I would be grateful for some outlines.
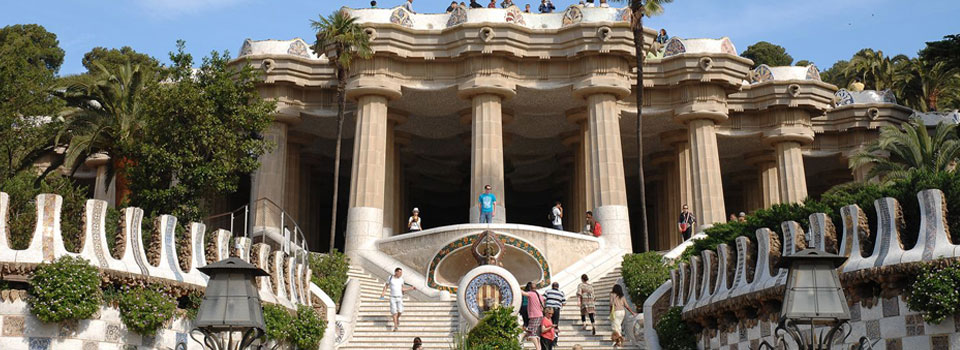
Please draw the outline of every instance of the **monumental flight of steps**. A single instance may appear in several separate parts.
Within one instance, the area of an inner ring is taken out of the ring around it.
[[[339,349],[374,350],[410,350],[414,336],[423,339],[424,349],[449,349],[453,347],[454,336],[458,331],[459,316],[455,301],[416,301],[405,298],[400,330],[396,332],[392,332],[392,322],[387,301],[379,299],[385,279],[372,276],[359,267],[351,266],[348,275],[361,283],[359,312],[352,339]],[[609,292],[620,277],[620,267],[617,268],[601,278],[592,280],[596,294],[597,313],[596,317],[597,335],[592,335],[590,329],[584,331],[581,326],[574,326],[574,322],[579,323],[580,315],[575,295],[567,295],[568,302],[561,310],[559,343],[555,349],[565,350],[570,349],[576,344],[580,344],[585,350],[611,349],[611,330],[609,318]],[[524,349],[533,349],[533,343],[525,342]]]
[[[390,315],[388,301],[379,299],[386,277],[374,277],[358,267],[351,266],[347,276],[361,282],[359,312],[353,334],[349,342],[339,347],[339,349],[376,350],[411,350],[414,337],[420,337],[424,344],[424,349],[449,349],[453,343],[453,339],[458,330],[459,317],[455,301],[415,301],[405,296],[400,328],[397,332],[392,331],[393,324]]]

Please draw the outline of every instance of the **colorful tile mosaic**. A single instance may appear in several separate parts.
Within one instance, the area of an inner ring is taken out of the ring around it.
[[[664,53],[664,57],[668,57],[681,54],[686,52],[685,46],[681,40],[675,37],[670,39],[667,43],[665,47]]]
[[[394,24],[400,25],[406,27],[413,27],[413,22],[411,14],[402,7],[393,11],[390,18],[390,22]]]
[[[466,22],[468,17],[467,16],[467,10],[463,7],[457,6],[450,14],[446,26],[450,27],[462,24]]]
[[[483,286],[493,286],[497,291],[500,297],[500,305],[507,306],[511,305],[513,301],[513,293],[509,283],[504,277],[494,273],[484,273],[478,275],[471,280],[467,285],[465,293],[465,300],[468,308],[474,315],[479,317],[481,313],[478,297]]]
[[[526,23],[523,14],[523,13],[520,9],[515,6],[511,6],[513,7],[508,8],[506,12],[505,18],[505,22],[510,23],[514,23],[525,27]]]
[[[28,350],[49,350],[51,345],[51,338],[43,337],[30,337],[28,341]]]
[[[582,11],[579,6],[570,6],[565,12],[562,21],[562,26],[566,26],[576,24],[581,22],[583,18]]]
[[[772,72],[768,66],[762,63],[761,65],[754,69],[751,74],[751,83],[760,83],[775,80]]]
[[[247,39],[242,46],[239,52],[238,58],[239,57],[250,55],[253,53],[252,48],[251,40]]]
[[[290,54],[308,58],[310,57],[309,53],[309,49],[307,45],[301,40],[294,40],[290,45],[287,51],[288,54]]]
[[[806,77],[804,77],[808,80],[822,81],[821,78],[819,70],[815,65],[811,65],[807,67]]]
[[[435,255],[428,266],[427,275],[427,285],[432,288],[453,293],[457,293],[457,287],[453,286],[441,285],[436,281],[436,271],[443,259],[454,252],[465,248],[469,249],[479,236],[479,233],[462,237],[442,247]],[[550,284],[551,275],[549,265],[547,261],[540,251],[530,244],[520,239],[499,234],[500,240],[507,246],[511,246],[519,249],[533,258],[540,266],[543,272],[541,279],[535,287],[541,288]]]
[[[836,105],[839,106],[853,104],[854,100],[852,94],[848,91],[844,89],[839,89],[835,94]]]
[[[624,22],[631,22],[632,20],[632,13],[629,7],[621,9],[617,12],[616,16],[616,20]]]
[[[724,37],[722,40],[721,45],[721,52],[727,54],[734,55],[734,56],[738,55],[735,48],[729,38]]]

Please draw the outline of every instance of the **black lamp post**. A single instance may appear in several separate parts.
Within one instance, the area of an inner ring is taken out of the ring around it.
[[[781,317],[775,332],[774,342],[788,348],[786,342],[788,336],[796,343],[798,350],[820,350],[829,349],[836,340],[846,339],[852,330],[849,323],[850,315],[845,296],[836,270],[848,258],[814,249],[806,249],[795,254],[783,257],[777,267],[788,267],[788,277],[781,312]],[[800,329],[802,325],[809,326],[809,335],[805,338]],[[815,335],[817,327],[830,327],[825,334],[821,331],[819,335]],[[759,348],[774,348],[771,344],[764,341]],[[860,343],[861,349],[865,344],[866,338],[861,338]]]
[[[265,271],[237,257],[233,257],[197,269],[210,276],[203,299],[198,311],[194,329],[191,333],[191,338],[209,350],[247,350],[254,342],[263,338],[265,331],[262,304],[254,280],[257,277],[268,275]],[[197,332],[202,333],[203,341],[196,339]]]

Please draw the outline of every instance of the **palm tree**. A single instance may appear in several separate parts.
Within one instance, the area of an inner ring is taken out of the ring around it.
[[[896,76],[898,72],[909,60],[905,55],[899,55],[892,57],[885,56],[882,50],[873,50],[868,48],[861,50],[854,55],[845,69],[844,74],[847,80],[851,80],[855,77],[860,77],[868,88],[879,90],[891,89],[895,87]]]
[[[337,83],[338,110],[337,119],[337,134],[335,150],[334,179],[330,237],[330,252],[334,250],[336,231],[340,160],[342,133],[344,118],[346,80],[348,76],[348,71],[354,59],[369,59],[372,55],[369,36],[365,31],[347,11],[339,10],[325,18],[321,16],[320,21],[312,21],[311,27],[317,32],[313,50],[318,53],[326,53],[329,60],[336,67]]]
[[[960,93],[960,68],[950,66],[945,62],[927,62],[920,58],[916,58],[909,61],[901,71],[896,82],[898,86],[898,94],[909,107],[925,112],[937,110],[942,96],[948,99]]]
[[[107,166],[107,183],[117,174],[117,204],[121,204],[127,194],[123,168],[129,161],[125,156],[125,148],[133,143],[143,127],[142,111],[144,106],[144,93],[148,85],[154,81],[155,74],[148,70],[141,70],[139,65],[124,64],[112,70],[97,62],[89,74],[68,77],[63,80],[63,88],[56,94],[70,107],[64,115],[64,125],[56,137],[54,144],[68,143],[64,157],[56,164],[47,169],[47,173],[62,164],[74,173],[88,157],[96,153],[104,153],[113,159]]]
[[[910,171],[945,172],[953,171],[955,162],[960,156],[960,142],[957,138],[956,131],[957,125],[952,123],[939,123],[933,135],[928,134],[926,125],[920,119],[914,119],[899,126],[881,126],[879,138],[865,149],[851,157],[849,161],[850,168],[854,169],[867,165],[873,165],[866,178],[882,177],[887,181],[905,178]]]
[[[641,238],[644,252],[649,251],[649,239],[646,210],[645,182],[643,167],[642,117],[643,91],[643,69],[645,57],[643,50],[643,16],[655,16],[663,13],[665,4],[672,2],[674,0],[614,0],[618,2],[629,2],[631,10],[633,14],[631,24],[632,29],[637,67],[636,82],[636,92],[637,122],[636,129],[638,160],[638,180],[641,211]]]

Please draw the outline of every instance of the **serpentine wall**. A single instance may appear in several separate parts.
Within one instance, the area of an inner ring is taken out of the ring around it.
[[[252,242],[249,238],[232,239],[232,233],[222,229],[207,234],[205,224],[192,222],[186,225],[181,233],[177,233],[177,217],[164,214],[155,219],[150,242],[144,247],[141,228],[143,212],[140,208],[123,208],[112,250],[108,245],[106,231],[107,203],[99,200],[87,200],[81,228],[81,247],[78,253],[69,252],[65,247],[61,226],[62,197],[54,194],[41,194],[36,197],[36,224],[27,249],[15,251],[9,244],[10,231],[8,225],[9,195],[0,191],[0,280],[23,281],[32,269],[39,264],[53,261],[62,256],[80,256],[99,268],[105,279],[118,284],[162,284],[178,295],[205,288],[208,277],[196,268],[233,256],[238,256],[267,271],[269,276],[258,278],[257,283],[262,301],[292,308],[302,304],[315,307],[329,323],[320,349],[331,348],[334,329],[335,306],[333,301],[310,280],[312,272],[304,255],[291,256],[282,251],[274,251],[269,244]],[[0,292],[0,350],[99,349],[174,349],[178,343],[186,343],[189,349],[199,349],[200,345],[187,338],[193,322],[181,317],[175,318],[154,337],[144,337],[124,327],[115,308],[106,306],[91,319],[69,324],[43,324],[32,315],[26,302],[26,291],[9,289]],[[186,234],[186,238],[177,243],[177,234]]]
[[[775,267],[781,258],[807,248],[814,248],[846,256],[848,260],[838,269],[851,311],[851,334],[835,348],[848,348],[865,335],[875,349],[880,350],[933,350],[960,349],[960,315],[949,317],[939,324],[926,323],[918,312],[906,308],[904,292],[909,276],[916,273],[923,264],[934,262],[949,262],[960,257],[960,246],[951,241],[946,220],[946,205],[942,191],[934,189],[917,193],[922,215],[916,244],[907,248],[900,237],[905,230],[900,204],[893,198],[881,198],[874,203],[878,221],[876,233],[872,234],[864,211],[855,204],[841,208],[842,234],[838,236],[836,227],[828,215],[820,213],[809,216],[810,226],[806,232],[796,221],[782,222],[783,237],[768,229],[756,230],[756,243],[747,237],[737,237],[734,248],[722,243],[716,251],[708,250],[681,263],[671,273],[671,279],[659,288],[645,303],[645,319],[656,321],[669,306],[682,306],[684,320],[696,325],[698,347],[702,349],[756,349],[764,339],[772,344],[788,270]],[[648,349],[660,349],[653,327],[655,321],[645,323]]]

